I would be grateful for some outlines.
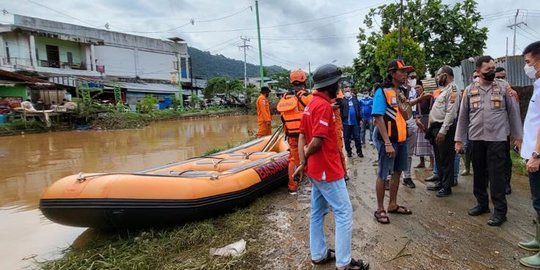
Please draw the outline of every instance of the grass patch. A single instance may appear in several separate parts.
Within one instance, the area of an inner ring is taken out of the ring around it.
[[[92,126],[98,127],[104,129],[119,129],[134,128],[143,127],[147,125],[150,119],[150,117],[146,115],[137,113],[129,112],[110,112],[102,115],[92,122]]]
[[[528,176],[528,172],[526,168],[526,165],[525,160],[522,159],[521,156],[513,151],[511,151],[512,167],[513,174],[514,173],[521,175]]]
[[[254,241],[270,222],[263,216],[268,203],[267,199],[263,198],[258,200],[249,207],[218,218],[189,223],[181,227],[165,229],[152,229],[141,231],[128,231],[116,233],[94,232],[96,234],[88,244],[78,248],[72,247],[67,250],[63,258],[36,263],[40,268],[48,270],[73,269],[229,269],[259,269],[261,261],[257,253],[263,246],[262,241]],[[247,243],[246,253],[239,257],[218,257],[209,255],[209,249],[213,247],[221,247],[241,239],[245,239]]]

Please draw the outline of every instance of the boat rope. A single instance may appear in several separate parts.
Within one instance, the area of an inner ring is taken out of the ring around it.
[[[269,140],[264,147],[263,146],[262,152],[266,152],[270,150],[275,144],[275,143],[280,140],[278,139],[282,136],[278,136],[281,134],[284,125],[282,123],[272,135]]]

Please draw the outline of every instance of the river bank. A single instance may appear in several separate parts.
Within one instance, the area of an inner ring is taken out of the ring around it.
[[[427,183],[422,180],[415,180],[417,189],[409,189],[401,185],[398,202],[411,208],[414,213],[410,216],[390,215],[391,225],[379,225],[373,218],[376,201],[373,184],[377,169],[372,165],[377,156],[375,150],[369,145],[364,148],[365,158],[348,158],[347,163],[351,179],[348,188],[353,208],[353,257],[368,260],[374,269],[519,269],[518,258],[531,254],[517,247],[517,241],[532,238],[534,213],[531,209],[527,178],[515,173],[512,180],[513,194],[507,197],[509,206],[508,221],[502,227],[490,227],[486,223],[489,216],[469,217],[466,210],[476,204],[472,193],[472,176],[460,177],[458,186],[453,189],[453,195],[442,199],[436,197],[434,193],[426,190]],[[99,245],[89,245],[70,249],[62,259],[41,264],[46,269],[87,268],[91,263],[107,265],[111,267],[140,269],[336,269],[330,264],[313,268],[309,255],[309,188],[304,182],[298,196],[289,196],[285,186],[260,199],[251,206],[235,213],[217,218],[188,224],[184,226],[163,231],[134,232],[129,237],[124,234],[107,236]],[[210,248],[221,247],[241,239],[247,240],[247,253],[234,259],[209,256]],[[326,217],[326,233],[329,246],[334,247],[334,226],[332,214]],[[423,179],[430,173],[418,168],[415,172],[415,179]]]
[[[194,119],[213,117],[218,117],[247,114],[246,110],[242,108],[214,108],[210,109],[193,111],[182,111],[166,110],[154,111],[150,113],[122,112],[111,111],[98,113],[89,117],[87,116],[83,117],[74,113],[60,115],[57,117],[52,117],[51,124],[48,128],[46,123],[39,119],[32,119],[25,121],[22,119],[16,119],[10,122],[0,125],[0,136],[20,135],[60,131],[79,130],[86,130],[90,129],[97,130],[106,130],[123,129],[138,128],[146,126],[153,122],[173,120]]]

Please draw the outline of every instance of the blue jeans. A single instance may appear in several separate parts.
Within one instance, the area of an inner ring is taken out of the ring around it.
[[[374,126],[373,122],[373,118],[369,117],[371,118],[362,118],[360,136],[362,145],[365,141],[366,130],[369,129],[370,133],[368,137],[369,141],[372,141],[373,128]]]
[[[529,172],[528,174],[531,193],[532,203],[533,207],[537,214],[537,221],[540,221],[540,171],[538,171],[534,173]]]
[[[459,177],[460,165],[460,159],[461,155],[460,154],[456,154],[455,156],[454,165],[454,178],[458,178]],[[436,176],[438,176],[438,172],[435,160],[434,161],[433,174]]]
[[[321,181],[317,181],[308,177],[312,185],[311,198],[310,238],[310,251],[312,260],[320,260],[326,257],[327,253],[327,247],[324,234],[324,218],[331,207],[334,214],[335,224],[335,235],[336,267],[342,267],[348,265],[351,260],[352,221],[352,207],[344,179],[331,182]]]

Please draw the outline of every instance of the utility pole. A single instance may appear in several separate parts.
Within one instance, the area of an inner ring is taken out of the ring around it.
[[[401,0],[400,5],[400,14],[399,27],[399,31],[398,48],[398,59],[401,59],[402,49],[402,34],[403,16],[403,0]]]
[[[312,78],[311,69],[310,60],[308,63],[308,87],[310,91],[312,88]]]
[[[240,38],[243,42],[243,45],[239,46],[244,52],[244,88],[247,89],[247,66],[246,51],[252,46],[245,44],[251,40],[247,38],[245,38],[241,36]]]
[[[262,89],[263,83],[264,73],[263,69],[262,52],[261,38],[260,27],[259,17],[258,0],[255,0],[256,14],[257,27],[258,37],[259,56],[260,64],[259,70],[260,72],[260,86]]]
[[[180,52],[181,44],[180,42],[183,42],[184,40],[178,37],[173,37],[168,39],[174,42],[175,42],[176,47],[176,51],[177,67],[176,67],[178,75],[178,79],[179,97],[180,104],[179,108],[182,112],[184,109],[183,92],[184,92],[182,87],[181,60]]]
[[[517,54],[516,53],[516,35],[517,27],[522,24],[526,25],[526,23],[522,21],[518,23],[517,20],[519,13],[519,11],[521,10],[517,9],[515,17],[514,24],[508,26],[506,27],[510,27],[509,28],[514,30],[513,45],[513,55]]]

